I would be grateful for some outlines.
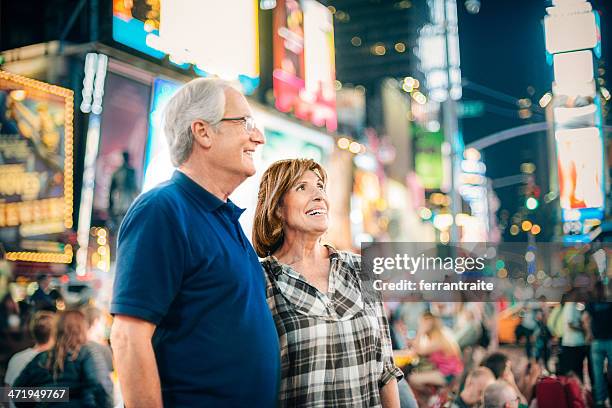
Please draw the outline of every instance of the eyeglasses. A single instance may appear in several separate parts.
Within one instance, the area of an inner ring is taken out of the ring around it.
[[[247,132],[251,132],[255,130],[257,126],[257,124],[254,118],[250,116],[245,116],[241,117],[233,117],[223,118],[218,121],[220,122],[225,121],[229,121],[244,122],[244,127]]]

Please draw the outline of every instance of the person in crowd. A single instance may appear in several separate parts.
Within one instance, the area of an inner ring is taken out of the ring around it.
[[[480,365],[491,370],[497,380],[503,380],[514,389],[514,391],[519,398],[522,404],[528,404],[528,400],[520,390],[512,370],[512,363],[506,354],[499,352],[493,352],[484,358]],[[526,384],[526,388],[531,389],[533,388],[533,384]],[[530,378],[532,381],[537,380],[537,376],[534,380],[531,375]]]
[[[562,311],[563,316],[563,320],[565,324],[561,341],[561,352],[559,358],[559,366],[557,372],[560,375],[566,375],[571,372],[577,375],[581,382],[584,383],[584,360],[588,358],[588,349],[586,332],[582,317],[582,312],[579,308],[578,300],[579,292],[574,289],[568,293],[568,300],[565,304]]]
[[[533,344],[535,340],[535,336],[538,325],[536,319],[536,314],[538,310],[538,305],[532,302],[525,302],[520,313],[520,322],[515,330],[516,342],[518,345],[523,338],[525,342],[525,351],[527,358],[533,357]]]
[[[30,322],[30,332],[35,343],[34,345],[13,355],[9,361],[5,375],[5,384],[12,386],[18,376],[28,363],[38,354],[50,349],[53,343],[53,333],[55,322],[55,314],[45,311],[41,311],[35,313]]]
[[[87,346],[87,323],[85,317],[80,311],[70,310],[59,314],[52,348],[35,356],[22,371],[13,384],[14,387],[69,387],[69,402],[63,402],[62,406],[68,408],[92,407],[103,408],[112,406],[112,400],[108,399],[101,382],[105,374],[102,367],[97,364],[90,350]],[[36,406],[47,406],[45,401]],[[19,407],[21,403],[15,403]]]
[[[132,203],[139,193],[139,189],[137,181],[136,170],[130,164],[130,155],[128,151],[123,151],[122,156],[123,160],[121,165],[113,172],[111,179],[108,208],[111,224],[111,230],[116,231]]]
[[[425,312],[422,316],[418,331],[413,343],[414,350],[420,356],[427,361],[427,366],[410,375],[410,384],[417,388],[421,388],[425,385],[444,385],[448,383],[463,371],[463,364],[460,349],[452,334],[443,324],[441,319],[429,312]]]
[[[481,323],[482,317],[475,305],[468,303],[462,304],[456,320],[454,329],[453,330],[455,338],[461,350],[464,350],[465,348],[478,345],[480,339],[483,333],[483,326]]]
[[[520,398],[513,386],[512,386],[503,380],[498,380],[485,387],[483,398],[483,408],[518,408],[520,403]]]
[[[538,327],[536,331],[535,358],[536,361],[541,364],[544,368],[548,369],[548,362],[550,358],[550,342],[552,338],[552,335],[549,330],[546,323],[546,316],[545,311],[543,309],[536,311],[536,321]]]
[[[54,299],[50,296],[50,286],[51,280],[49,276],[44,274],[40,274],[42,275],[38,275],[36,279],[38,287],[34,293],[30,297],[30,302],[33,307],[35,311],[41,310],[45,310],[55,312],[56,308]]]
[[[266,293],[280,339],[281,371],[279,405],[283,407],[399,407],[398,382],[404,376],[394,363],[388,324],[379,293],[361,283],[361,256],[335,249],[321,241],[329,226],[328,214],[330,205],[326,192],[327,174],[319,164],[309,159],[279,160],[271,165],[262,176],[255,215],[252,241],[259,257],[265,258],[262,262],[267,282]]]
[[[607,366],[609,372],[612,366],[612,303],[606,301],[605,288],[602,281],[598,281],[595,286],[594,301],[587,303],[585,317],[587,327],[592,338],[591,349],[591,354],[593,370],[593,397],[596,407],[604,407],[608,398],[608,384],[604,367]]]
[[[453,408],[467,408],[479,406],[482,401],[484,391],[491,383],[495,382],[495,377],[490,369],[481,366],[476,368],[469,372],[466,378],[465,385],[462,391],[452,403],[449,407]]]
[[[87,336],[88,343],[87,344],[97,364],[103,368],[105,374],[102,378],[102,385],[109,399],[113,400],[113,389],[112,374],[114,370],[112,352],[105,336],[105,326],[102,311],[93,305],[89,305],[81,309],[86,319],[88,327]]]
[[[177,168],[170,180],[139,196],[126,215],[119,230],[116,275],[110,312],[115,315],[111,333],[111,345],[125,406],[132,408],[185,407],[205,406],[216,407],[271,407],[276,405],[280,368],[279,343],[273,319],[266,302],[264,276],[257,256],[244,233],[238,220],[243,211],[228,198],[235,188],[256,172],[253,158],[255,150],[266,141],[254,120],[252,111],[245,97],[222,79],[200,78],[191,81],[178,90],[165,108],[165,132],[172,161]]]

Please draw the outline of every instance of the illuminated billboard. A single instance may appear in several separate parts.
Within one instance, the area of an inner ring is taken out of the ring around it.
[[[181,86],[178,82],[160,78],[156,78],[154,82],[150,116],[149,119],[149,128],[144,167],[144,174],[143,191],[147,191],[160,183],[169,179],[174,169],[174,167],[171,162],[168,144],[164,135],[163,122],[163,113],[168,102]]]
[[[419,126],[415,126],[415,172],[419,177],[425,189],[436,190],[441,188],[443,181],[443,169],[442,146],[444,142],[444,136],[441,131],[431,132]]]
[[[187,69],[192,65],[196,74],[203,76],[216,75],[229,80],[239,80],[246,94],[251,94],[259,84],[258,15],[258,2],[254,0],[243,1],[209,0],[205,1],[193,0],[113,0],[113,40],[156,58],[162,59],[168,56],[170,61],[179,67]]]
[[[312,123],[318,126],[324,126],[330,131],[335,131],[337,127],[335,84],[335,61],[333,35],[333,19],[330,11],[315,0],[307,0],[303,2],[296,0],[278,0],[274,13],[273,41],[274,57],[273,84],[276,108],[283,112],[291,112],[298,118]]]
[[[0,71],[0,243],[6,252],[6,259],[12,261],[67,263],[72,261],[72,247],[63,242],[62,237],[66,231],[72,227],[73,189],[73,91],[20,76]]]
[[[600,208],[604,206],[603,149],[603,142],[598,128],[593,127],[580,129],[556,130],[559,183],[560,187],[560,207],[566,210],[588,208]]]

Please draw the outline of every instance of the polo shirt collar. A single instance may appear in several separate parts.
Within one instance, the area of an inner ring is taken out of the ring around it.
[[[176,169],[172,177],[172,181],[176,183],[199,201],[206,211],[212,212],[220,209],[228,215],[229,215],[232,220],[236,221],[245,210],[237,206],[229,199],[225,202],[214,195],[201,186],[185,174]]]

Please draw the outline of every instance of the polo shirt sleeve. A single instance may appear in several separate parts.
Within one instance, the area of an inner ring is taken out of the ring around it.
[[[166,314],[180,289],[185,266],[186,241],[175,217],[170,216],[170,212],[159,199],[153,200],[144,199],[130,209],[121,226],[118,239],[116,270],[111,307],[111,313],[131,316],[145,320],[158,325]]]

